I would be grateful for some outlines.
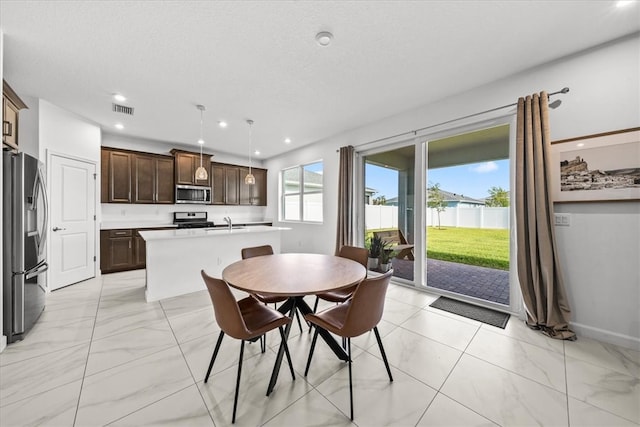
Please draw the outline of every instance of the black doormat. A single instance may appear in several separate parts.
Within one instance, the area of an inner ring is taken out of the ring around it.
[[[444,297],[440,297],[429,306],[456,314],[475,320],[504,329],[511,315],[487,308],[478,306]]]

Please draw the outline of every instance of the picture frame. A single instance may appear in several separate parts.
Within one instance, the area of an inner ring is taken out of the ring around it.
[[[553,201],[557,203],[576,202],[631,201],[640,200],[640,127],[567,139],[551,142],[551,188]]]

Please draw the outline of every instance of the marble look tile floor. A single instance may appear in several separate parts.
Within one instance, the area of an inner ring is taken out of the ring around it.
[[[387,295],[385,314],[379,327],[395,380],[390,384],[374,336],[368,333],[353,340],[354,422],[349,421],[348,370],[320,340],[307,378],[303,374],[312,336],[293,327],[289,341],[296,377],[295,382],[284,368],[271,397],[264,396],[280,338],[274,333],[267,337],[268,351],[261,355],[258,344],[246,344],[236,426],[309,426],[313,425],[402,426],[454,425],[495,426],[640,426],[640,352],[586,339],[570,342],[555,341],[528,329],[513,316],[504,330],[428,307],[437,297],[392,284]],[[239,347],[239,341],[225,338],[209,383],[202,383],[218,332],[208,294],[204,291],[155,303],[144,303],[144,270],[106,275],[50,293],[41,319],[24,341],[9,345],[0,356],[0,426],[139,426],[143,425],[230,426]]]

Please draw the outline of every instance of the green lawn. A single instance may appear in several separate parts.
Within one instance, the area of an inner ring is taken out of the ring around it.
[[[506,270],[509,270],[509,230],[503,229],[488,229],[445,227],[439,229],[435,227],[428,227],[427,232],[428,247],[427,252],[428,258]],[[374,230],[367,230],[367,237],[372,236]]]
[[[505,270],[509,270],[509,229],[488,229],[445,227],[439,229],[435,227],[427,227],[427,257],[430,258]]]

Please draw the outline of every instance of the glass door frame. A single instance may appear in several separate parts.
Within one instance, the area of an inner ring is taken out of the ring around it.
[[[509,277],[510,297],[509,306],[466,296],[431,287],[426,282],[426,253],[427,241],[426,232],[416,232],[414,238],[414,282],[393,277],[392,282],[420,290],[468,302],[477,305],[521,315],[524,311],[521,292],[517,275],[516,248],[515,183],[515,157],[516,123],[515,111],[493,113],[481,120],[470,121],[434,127],[411,138],[393,138],[361,148],[356,147],[356,175],[355,179],[356,201],[356,241],[359,246],[364,246],[365,220],[364,194],[365,190],[365,167],[364,160],[366,156],[413,145],[415,149],[414,218],[414,230],[426,230],[426,198],[428,153],[427,146],[429,141],[500,125],[509,125],[510,195],[510,240],[510,258]]]
[[[355,188],[356,200],[355,230],[356,236],[356,242],[358,246],[364,247],[364,238],[366,229],[365,210],[365,158],[368,156],[407,147],[417,147],[416,138],[405,138],[389,139],[374,145],[368,145],[366,149],[359,150],[356,146]],[[407,286],[414,287],[416,279],[416,264],[420,263],[421,269],[423,260],[418,260],[419,257],[415,257],[414,266],[414,281],[412,281],[393,276],[391,280],[395,283]],[[416,209],[417,198],[414,202],[414,228],[418,222],[416,220],[418,213]],[[420,250],[418,246],[414,244],[414,254]],[[419,170],[414,170],[414,177],[419,174]],[[417,233],[414,239],[418,239],[422,233]],[[414,185],[419,181],[414,179]],[[414,193],[414,197],[418,196]]]

